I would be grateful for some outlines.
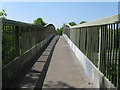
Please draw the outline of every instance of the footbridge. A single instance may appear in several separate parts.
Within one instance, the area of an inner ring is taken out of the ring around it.
[[[61,36],[56,34],[55,28],[53,24],[49,24],[45,26],[40,26],[27,23],[23,23],[23,22],[5,19],[1,19],[2,22],[0,26],[1,29],[0,34],[0,55],[2,62],[2,75],[1,80],[2,84],[1,85],[3,89],[5,88],[28,89],[32,90],[37,89],[51,88],[52,89],[57,88],[61,89],[66,88],[71,88],[74,90],[80,88],[99,88],[99,89],[103,88],[112,89],[110,88],[119,89],[120,87],[120,14],[112,16],[89,22],[74,26],[71,26],[67,24],[63,26],[64,30]]]

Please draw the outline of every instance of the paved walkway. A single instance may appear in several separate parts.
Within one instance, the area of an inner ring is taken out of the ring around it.
[[[26,88],[30,90],[41,88],[92,88],[94,87],[92,83],[89,81],[84,72],[83,69],[75,56],[72,51],[67,42],[64,38],[65,37],[60,36],[60,38],[57,36],[55,37],[54,37],[46,49],[36,62],[28,72],[24,78],[21,81],[17,87],[21,89],[25,89]],[[59,38],[59,40],[57,39]],[[58,40],[58,43],[57,41]]]
[[[86,76],[84,71],[83,70],[83,69],[75,56],[64,37],[61,36],[55,47],[53,54],[51,58],[50,66],[49,67],[44,81],[43,88],[94,88],[94,85],[90,82]]]
[[[23,79],[22,78],[19,84],[18,82],[17,88],[21,89],[19,90],[23,89],[34,90],[36,88],[42,88],[43,83],[47,70],[48,69],[52,54],[55,46],[59,37],[60,36],[57,36],[53,38],[50,43],[42,54],[34,64],[28,72]]]

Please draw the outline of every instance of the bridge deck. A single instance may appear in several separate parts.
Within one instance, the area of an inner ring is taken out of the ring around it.
[[[56,45],[55,44],[56,40],[57,42],[57,35],[51,42],[43,53],[33,66],[26,76],[24,78],[19,85],[19,88],[31,88],[29,89],[38,88],[94,88],[94,85],[90,82],[86,76],[84,71],[74,54],[69,46],[67,42],[64,38],[65,37],[60,36],[60,37]]]
[[[72,51],[69,46],[67,42],[64,38],[64,37],[61,36],[59,39],[59,40],[56,45],[51,59],[50,65],[49,67],[44,81],[43,88],[53,88],[51,87],[59,88],[57,87],[62,88],[90,88],[94,87],[92,83],[89,81],[84,72],[83,69],[77,59]]]

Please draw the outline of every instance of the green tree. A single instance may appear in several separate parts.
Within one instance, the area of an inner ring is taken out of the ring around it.
[[[38,18],[34,20],[33,24],[38,25],[46,26],[44,25],[48,24],[44,22],[42,18]]]
[[[88,21],[81,21],[80,24],[86,23]]]
[[[58,35],[62,35],[63,29],[63,27],[59,28],[61,29],[57,28],[56,31],[56,32]]]
[[[6,11],[3,9],[2,10],[0,13],[0,18],[5,18],[7,15]]]
[[[69,25],[73,26],[78,25],[74,22],[70,22]]]

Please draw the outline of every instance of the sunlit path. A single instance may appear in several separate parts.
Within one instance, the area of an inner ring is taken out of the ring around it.
[[[67,42],[63,36],[61,36],[54,50],[53,55],[51,59],[50,65],[44,81],[43,88],[91,88],[95,87],[88,79],[85,74],[83,69],[77,59],[69,46]]]

